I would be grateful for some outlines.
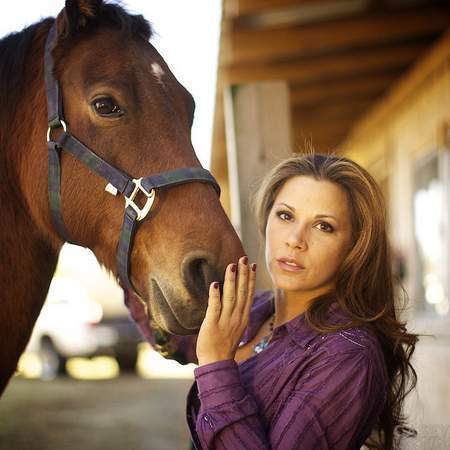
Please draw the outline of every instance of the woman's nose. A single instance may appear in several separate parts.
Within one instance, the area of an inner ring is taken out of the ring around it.
[[[300,228],[298,228],[294,230],[288,235],[287,241],[287,245],[292,248],[295,249],[295,248],[305,250],[307,247],[307,243],[306,234],[304,230]]]

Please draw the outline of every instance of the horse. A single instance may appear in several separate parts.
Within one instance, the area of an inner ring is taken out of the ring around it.
[[[124,227],[124,210],[145,211],[147,218],[136,223],[134,240],[129,249],[129,272],[121,282],[129,276],[129,288],[134,289],[154,322],[164,332],[181,335],[197,334],[206,311],[209,283],[215,280],[222,281],[226,265],[245,253],[241,243],[220,203],[213,181],[206,176],[194,151],[190,137],[195,104],[191,95],[176,79],[161,56],[149,41],[154,31],[142,15],[130,15],[123,7],[98,0],[67,0],[63,9],[55,18],[45,19],[0,40],[0,230],[1,252],[0,281],[1,292],[0,315],[0,394],[4,391],[28,342],[34,324],[43,305],[57,262],[59,251],[66,240],[51,205],[54,192],[49,193],[50,153],[58,149],[59,213],[70,241],[91,249],[100,263],[117,277],[121,275],[115,257]],[[124,194],[126,202],[106,181],[61,144],[61,136],[68,136],[67,127],[76,139],[117,172],[131,174],[133,193]],[[49,121],[50,106],[44,63],[49,33],[54,30],[54,42],[50,52],[53,64],[49,71],[60,87],[57,110],[63,103],[64,120],[52,125]],[[154,186],[150,208],[144,208],[150,194],[140,183],[141,178],[150,174],[172,173],[186,168],[202,172],[199,180],[192,176],[185,182]]]

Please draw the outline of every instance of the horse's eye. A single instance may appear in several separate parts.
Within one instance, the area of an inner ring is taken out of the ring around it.
[[[113,117],[117,117],[122,116],[123,112],[118,104],[112,98],[108,97],[103,97],[92,101],[92,105],[94,109],[100,116]]]

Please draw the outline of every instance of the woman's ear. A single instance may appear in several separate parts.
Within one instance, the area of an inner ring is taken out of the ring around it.
[[[64,9],[62,10],[57,19],[58,27],[58,35],[63,37],[72,36],[82,29],[90,22],[95,21],[100,11],[103,1],[101,0],[66,0]]]

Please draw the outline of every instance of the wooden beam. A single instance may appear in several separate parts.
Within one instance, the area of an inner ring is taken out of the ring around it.
[[[311,123],[326,121],[349,117],[355,118],[368,109],[373,103],[373,99],[361,98],[363,99],[354,98],[350,98],[345,101],[341,101],[336,103],[331,103],[298,108],[293,109],[293,116],[296,123],[306,122]]]
[[[308,24],[328,20],[332,20],[362,13],[370,10],[365,0],[299,0],[293,3],[288,0],[283,2],[283,0],[263,6],[267,6],[267,8],[259,8],[251,10],[247,8],[240,8],[236,1],[227,0],[224,5],[224,19],[234,19],[233,22],[237,27],[251,28],[275,27]]]
[[[351,117],[334,122],[321,120],[323,121],[317,122],[297,122],[293,128],[293,132],[292,132],[294,136],[300,136],[327,137],[339,136],[348,132],[354,122],[355,118],[349,118]]]
[[[258,81],[283,80],[295,83],[307,83],[332,80],[380,70],[391,70],[403,68],[413,62],[429,47],[425,43],[413,43],[388,48],[374,49],[370,51],[364,50],[356,50],[346,54],[312,58],[299,61],[292,61],[276,64],[251,64],[226,67],[218,67],[223,76],[225,83],[235,84]]]
[[[224,10],[235,16],[239,16],[264,12],[276,9],[294,7],[303,4],[317,3],[320,0],[224,0]]]
[[[330,129],[326,127],[322,127],[321,129],[311,129],[303,128],[296,130],[293,134],[293,152],[300,152],[306,149],[310,146],[314,147],[315,150],[320,151],[328,151],[336,149],[342,142],[345,138],[350,127],[349,126],[339,129]]]
[[[348,124],[341,127],[336,126],[326,127],[328,126],[316,127],[299,127],[294,130],[293,135],[294,141],[297,147],[299,145],[304,145],[308,142],[313,142],[315,141],[328,144],[337,144],[343,140],[350,129],[350,125]]]
[[[312,143],[319,142],[323,144],[336,146],[341,143],[346,136],[353,125],[358,119],[367,109],[368,105],[357,106],[338,108],[330,108],[320,114],[316,114],[308,115],[303,112],[301,113],[295,112],[293,115],[293,134],[295,143],[304,144],[305,140],[311,140]]]
[[[359,116],[357,115],[338,118],[331,120],[323,120],[310,121],[296,117],[293,121],[292,130],[293,140],[296,145],[300,144],[304,145],[305,141],[311,140],[334,144],[343,140],[348,133],[352,126]]]
[[[297,110],[302,110],[306,112],[312,112],[320,108],[326,107],[330,105],[347,105],[349,102],[352,103],[356,101],[360,101],[367,105],[373,104],[382,94],[384,90],[378,89],[377,91],[368,93],[347,95],[347,96],[340,95],[333,97],[332,96],[324,97],[321,101],[311,102],[298,102],[295,104],[291,103],[291,106]]]
[[[292,108],[310,105],[329,103],[330,101],[334,102],[348,98],[359,97],[368,97],[372,98],[381,94],[387,89],[390,84],[400,76],[401,70],[392,72],[377,74],[369,74],[362,77],[335,80],[325,83],[316,83],[304,85],[293,84],[290,88],[290,96]]]
[[[334,149],[344,140],[352,126],[358,119],[371,105],[372,101],[365,99],[350,98],[345,102],[335,104],[331,103],[309,108],[296,108],[292,110],[292,122],[294,141],[296,147],[301,146],[305,146],[305,142],[311,142],[316,149],[320,151]]]
[[[392,12],[354,16],[350,18],[298,26],[280,28],[248,29],[237,29],[231,26],[224,27],[222,38],[224,44],[223,48],[222,63],[226,65],[255,62],[265,62],[290,58],[320,54],[337,51],[351,47],[363,47],[372,46],[424,37],[436,36],[446,28],[450,20],[450,10],[446,7],[422,7],[410,11]]]
[[[375,104],[371,110],[355,124],[348,138],[348,142],[357,141],[360,136],[368,135],[383,123],[395,109],[399,107],[409,96],[413,96],[423,83],[432,76],[433,73],[448,64],[450,60],[450,26],[441,38],[421,60],[417,62],[413,68],[393,86],[388,95]]]
[[[292,127],[295,133],[296,130],[310,131],[329,130],[331,134],[337,134],[340,130],[345,129],[353,124],[358,118],[357,112],[352,115],[348,114],[340,116],[339,115],[316,117],[311,118],[294,112],[292,115]]]
[[[301,149],[306,149],[310,146],[317,147],[328,150],[332,148],[336,148],[345,140],[351,126],[334,131],[325,127],[321,129],[300,129],[293,133],[292,144],[293,151],[297,153]]]

